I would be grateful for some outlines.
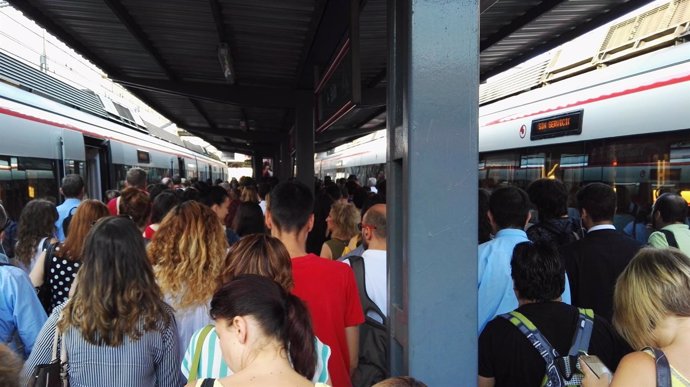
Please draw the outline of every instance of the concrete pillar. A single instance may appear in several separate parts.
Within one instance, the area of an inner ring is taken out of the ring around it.
[[[471,386],[477,383],[477,235],[478,103],[479,1],[388,0],[388,42],[389,50],[387,118],[389,143],[387,170],[389,308],[391,331],[391,367],[394,375],[411,375],[431,386]]]

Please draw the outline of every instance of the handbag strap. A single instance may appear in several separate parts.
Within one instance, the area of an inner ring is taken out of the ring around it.
[[[667,358],[663,351],[660,349],[652,347],[647,347],[642,350],[647,350],[652,352],[655,358],[656,372],[656,383],[657,387],[671,387],[672,383],[672,378],[670,366]]]
[[[210,324],[202,328],[196,343],[192,359],[192,362],[188,380],[192,381],[197,379],[199,366],[203,344],[206,338],[214,326]]]

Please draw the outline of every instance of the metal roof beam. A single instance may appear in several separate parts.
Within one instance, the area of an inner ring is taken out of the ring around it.
[[[171,81],[159,79],[138,78],[122,76],[112,80],[127,87],[197,99],[230,104],[241,106],[279,108],[294,108],[295,100],[295,91],[290,89],[265,88],[249,87],[186,81]]]
[[[490,47],[516,32],[541,16],[563,2],[563,0],[547,0],[540,3],[540,4],[530,9],[523,15],[512,20],[511,23],[498,30],[498,31],[487,38],[486,40],[480,41],[480,52]]]
[[[155,47],[124,6],[117,0],[104,0],[105,4],[110,8],[112,12],[144,49],[155,61],[169,79],[175,80],[176,76],[167,64],[159,52]]]
[[[218,36],[219,42],[226,42],[227,37],[227,33],[223,19],[222,14],[221,8],[218,0],[209,0],[209,4],[211,9],[215,24]]]
[[[622,16],[643,6],[654,0],[630,0],[607,12],[594,17],[587,22],[579,24],[572,29],[563,33],[556,38],[535,46],[528,50],[521,51],[522,55],[514,56],[509,60],[497,66],[492,67],[490,70],[480,74],[480,82],[484,80],[516,66],[531,58],[568,42]]]
[[[324,132],[316,137],[316,142],[321,143],[333,141],[343,138],[350,138],[363,136],[372,133],[381,129],[385,128],[385,124],[381,124],[371,128],[356,128],[336,130],[328,131]]]
[[[374,88],[379,84],[386,78],[387,74],[387,68],[383,68],[379,73],[377,73],[375,77],[367,84],[367,88]]]
[[[385,88],[371,88],[362,90],[362,99],[361,106],[365,107],[386,106],[387,89]]]
[[[267,142],[269,143],[285,141],[288,137],[288,133],[269,131],[249,131],[233,129],[197,127],[193,126],[186,126],[185,129],[191,133],[200,133],[208,135],[222,136],[244,141],[257,142]]]

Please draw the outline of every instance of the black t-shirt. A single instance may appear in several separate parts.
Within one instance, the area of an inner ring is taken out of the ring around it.
[[[524,335],[509,321],[501,317],[497,317],[488,323],[479,338],[479,375],[489,378],[495,378],[495,387],[505,387],[509,386],[524,387],[540,386],[545,374],[545,361]],[[575,307],[559,302],[547,302],[522,305],[517,310],[533,322],[542,334],[555,348],[561,356],[567,355],[573,340],[579,312]],[[614,331],[610,324],[602,318],[595,315],[593,330],[588,350],[589,354],[599,356],[609,369],[614,371],[622,357],[633,350]]]

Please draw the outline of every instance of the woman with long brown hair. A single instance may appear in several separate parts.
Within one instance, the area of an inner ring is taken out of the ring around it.
[[[58,213],[54,204],[49,201],[40,199],[36,199],[27,203],[21,212],[18,225],[17,242],[15,250],[15,256],[18,266],[22,267],[27,273],[30,273],[39,257],[48,246],[52,243],[57,242],[55,235],[56,228],[55,223],[58,219]]]
[[[162,294],[155,280],[152,268],[147,259],[143,239],[135,223],[126,217],[108,217],[98,222],[87,235],[82,258],[82,266],[78,272],[74,295],[66,302],[55,309],[42,329],[22,374],[24,385],[36,366],[51,362],[53,341],[56,334],[61,334],[68,361],[68,376],[70,385],[147,387],[152,386],[179,386],[184,383],[179,368],[179,348],[173,311],[162,299]]]
[[[157,281],[166,299],[175,309],[181,347],[185,348],[194,331],[206,325],[211,321],[209,315],[209,304],[215,290],[215,286],[208,286],[219,282],[226,266],[226,257],[228,246],[222,225],[216,214],[208,207],[194,201],[187,201],[177,206],[165,216],[148,247],[148,256],[153,265]]]
[[[48,282],[52,298],[48,312],[65,301],[69,295],[70,288],[81,264],[86,237],[95,222],[109,215],[107,206],[98,200],[85,200],[77,207],[70,224],[70,231],[63,244],[53,246],[39,257],[30,275],[33,285],[40,288],[46,280]]]
[[[227,259],[228,265],[216,286],[217,288],[239,276],[246,274],[254,274],[263,276],[271,279],[278,283],[286,292],[290,292],[294,286],[291,261],[288,251],[279,239],[266,234],[253,234],[245,237],[232,246]],[[182,364],[182,372],[190,381],[199,378],[222,378],[233,374],[221,355],[221,348],[217,332],[215,327],[207,327],[197,331],[192,337],[185,353]],[[316,354],[316,365],[312,381],[324,383],[330,381],[327,366],[330,355],[330,348],[317,339],[313,341]],[[202,345],[202,351],[196,374],[190,375],[193,366],[194,351],[199,340],[203,340]],[[205,330],[204,337],[200,337]]]

